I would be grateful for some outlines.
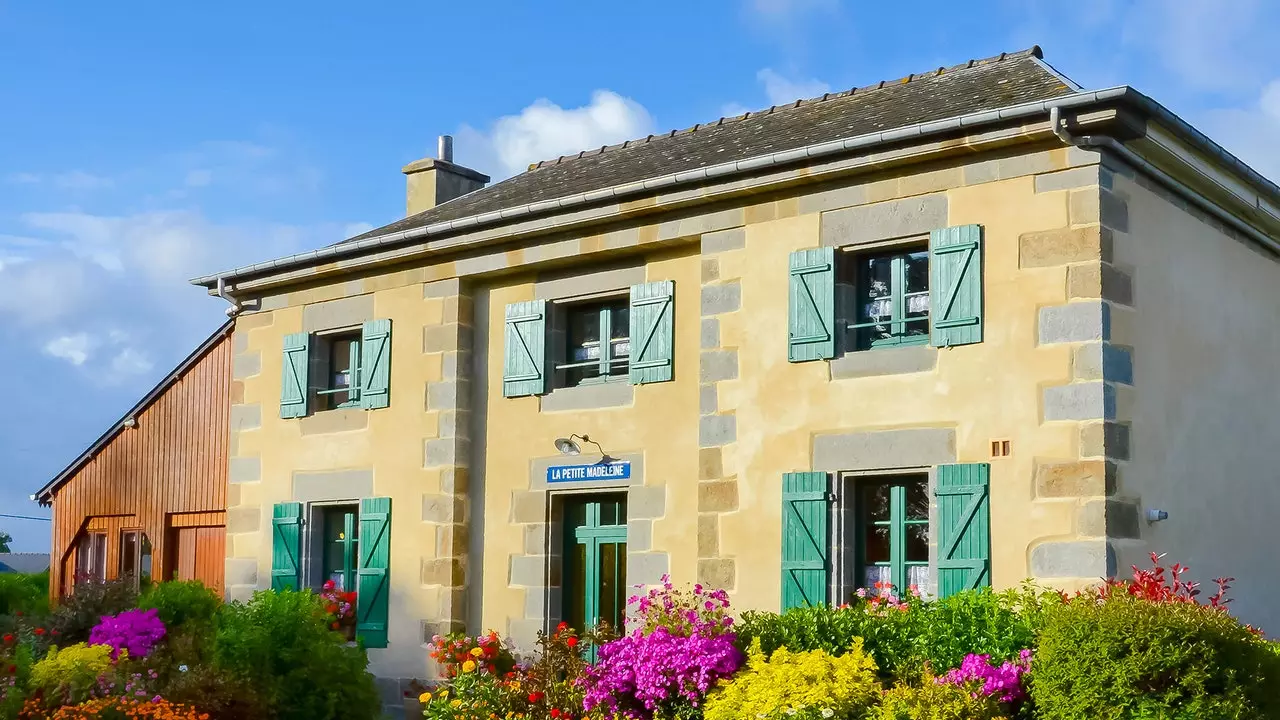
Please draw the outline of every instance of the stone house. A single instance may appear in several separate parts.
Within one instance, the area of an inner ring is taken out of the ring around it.
[[[227,596],[241,600],[258,588],[342,583],[359,591],[359,628],[392,704],[402,680],[430,674],[423,645],[437,631],[497,629],[527,646],[548,625],[619,619],[630,587],[671,577],[728,588],[739,610],[838,600],[877,581],[941,596],[972,586],[1010,587],[1029,577],[1064,588],[1082,587],[1159,550],[1199,571],[1238,578],[1237,612],[1247,621],[1274,625],[1279,579],[1264,568],[1270,513],[1280,500],[1268,443],[1280,430],[1270,376],[1280,337],[1266,329],[1280,311],[1280,189],[1153,100],[1127,86],[1087,92],[1045,63],[1036,47],[544,161],[501,183],[452,162],[450,153],[407,165],[407,217],[322,249],[193,280],[235,305],[226,556]]]

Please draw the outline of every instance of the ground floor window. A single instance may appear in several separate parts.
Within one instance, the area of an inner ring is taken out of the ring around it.
[[[107,536],[105,532],[87,532],[82,538],[77,548],[76,559],[76,582],[104,582],[106,578]]]
[[[359,509],[357,505],[324,506],[320,513],[320,529],[322,545],[321,556],[321,581],[333,581],[338,590],[352,592],[356,590],[359,558],[359,528],[358,515]]]
[[[563,597],[566,623],[581,632],[604,622],[620,631],[625,613],[627,592],[626,572],[627,556],[627,506],[625,493],[566,499],[564,510],[565,537]]]
[[[878,587],[893,587],[899,595],[913,587],[922,593],[932,592],[933,584],[930,557],[931,536],[929,483],[928,474],[881,476],[845,476],[838,485],[835,508],[834,559],[837,572],[833,574],[834,598],[838,603],[847,601],[850,595],[860,589],[872,590]]]
[[[152,574],[152,547],[148,536],[139,529],[121,531],[121,546],[119,568],[120,577],[131,578],[136,587],[150,582]]]

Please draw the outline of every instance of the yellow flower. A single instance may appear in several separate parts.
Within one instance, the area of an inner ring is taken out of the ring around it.
[[[472,672],[476,667],[476,663],[470,660],[466,660],[462,665],[462,670],[465,672]]]
[[[484,654],[483,648],[478,647],[471,649],[470,653],[473,657],[478,658],[482,657]]]
[[[428,692],[424,692],[418,698],[419,702],[425,704],[430,702],[432,698],[432,693]]]
[[[451,707],[455,708],[455,709],[461,706],[461,700],[457,699],[454,699],[454,700],[450,702]]]

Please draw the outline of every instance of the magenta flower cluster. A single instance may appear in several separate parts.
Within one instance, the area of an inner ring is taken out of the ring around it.
[[[1006,661],[998,665],[992,663],[990,656],[986,655],[967,654],[960,667],[953,669],[937,680],[937,682],[973,688],[977,692],[1005,703],[1014,703],[1025,699],[1026,694],[1022,684],[1023,676],[1029,671],[1032,652],[1029,648],[1020,652],[1017,660]]]
[[[745,658],[735,646],[727,594],[722,590],[707,590],[697,584],[691,592],[676,590],[665,575],[662,586],[649,591],[648,595],[629,598],[629,605],[636,605],[636,617],[627,623],[635,628],[628,634],[599,648],[597,664],[587,668],[577,682],[585,690],[584,711],[603,710],[608,714],[638,720],[648,720],[661,710],[669,710],[685,705],[697,707],[719,680],[729,677],[741,667]]]
[[[106,645],[112,647],[112,657],[117,659],[122,651],[126,651],[131,658],[146,657],[166,635],[164,623],[160,620],[156,609],[132,609],[113,616],[103,616],[90,633],[90,645]]]

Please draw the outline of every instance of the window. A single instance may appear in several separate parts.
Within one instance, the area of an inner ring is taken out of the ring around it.
[[[853,320],[848,329],[853,332],[852,347],[859,350],[890,346],[922,344],[929,342],[929,253],[926,246],[913,246],[876,252],[851,254],[840,265],[841,282],[854,289]]]
[[[562,371],[563,386],[572,386],[628,378],[631,345],[629,336],[630,308],[625,298],[609,302],[566,306],[563,310],[566,346],[564,355],[566,362],[556,366],[556,371]]]
[[[891,585],[900,594],[914,585],[922,594],[931,592],[933,585],[930,564],[930,500],[927,474],[911,474],[880,477],[846,477],[837,490],[835,559],[838,570],[835,592],[836,602],[844,602],[858,588],[873,589],[879,583]]]
[[[321,583],[331,579],[339,590],[350,592],[357,589],[356,582],[359,558],[359,536],[358,505],[342,505],[340,506],[326,506],[320,509],[321,554]]]
[[[152,547],[148,536],[139,530],[124,530],[121,534],[121,545],[119,573],[121,577],[131,577],[136,587],[150,582],[152,574]]]
[[[321,384],[316,393],[322,398],[321,407],[327,409],[354,407],[359,405],[361,342],[361,333],[356,331],[322,336],[322,342],[316,343],[323,365],[328,369],[319,380]]]
[[[77,548],[76,561],[76,582],[104,582],[106,578],[106,553],[107,537],[105,533],[99,532],[89,532],[83,536]]]

